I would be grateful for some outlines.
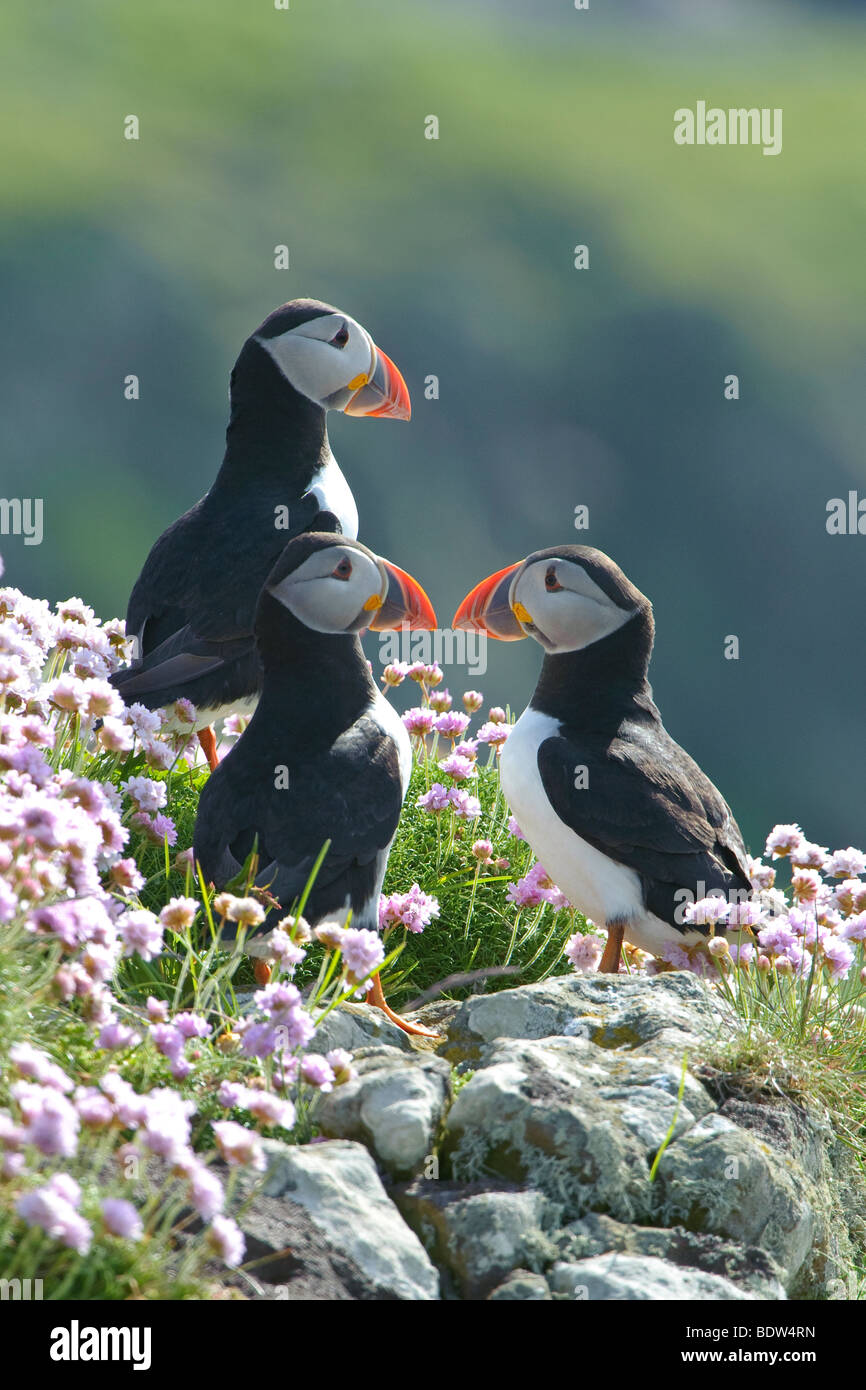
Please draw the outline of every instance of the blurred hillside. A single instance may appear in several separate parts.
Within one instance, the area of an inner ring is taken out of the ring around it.
[[[332,418],[332,443],[359,499],[363,539],[418,574],[446,624],[469,584],[539,546],[580,539],[607,550],[654,602],[659,633],[652,679],[667,725],[724,789],[754,847],[774,820],[800,819],[810,837],[832,845],[863,842],[866,537],[826,535],[826,500],[866,486],[862,133],[865,109],[863,7],[730,4],[725,25],[692,23],[675,3],[633,6],[619,24],[558,0],[529,5],[291,0],[290,12],[220,0],[152,0],[137,6],[90,0],[46,10],[16,1],[0,14],[3,199],[0,264],[6,328],[0,339],[2,495],[45,497],[45,540],[39,548],[0,536],[8,582],[54,599],[78,592],[105,615],[120,613],[152,539],[209,486],[222,455],[228,373],[243,339],[274,305],[301,293],[329,299],[359,318],[406,373],[416,410],[411,426]],[[784,108],[784,150],[677,148],[672,139],[674,109],[706,98],[710,104]],[[496,648],[481,689],[520,708],[533,686],[539,649],[529,643]],[[290,245],[291,270],[273,270],[275,244]],[[123,400],[123,377],[140,375],[141,400]],[[723,378],[740,375],[740,402],[723,400]],[[590,506],[590,532],[573,531],[574,507]],[[140,116],[141,140],[123,140],[123,117]],[[590,270],[573,270],[575,244],[590,246]],[[727,634],[740,636],[740,661],[722,659]],[[440,376],[440,400],[423,399],[427,374]],[[439,116],[440,140],[423,139],[426,115]]]

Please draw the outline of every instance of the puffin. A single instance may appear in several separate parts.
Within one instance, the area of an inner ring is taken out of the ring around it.
[[[652,605],[609,556],[589,546],[567,544],[538,551],[486,578],[466,595],[455,614],[454,628],[481,632],[505,642],[531,636],[545,652],[535,693],[501,749],[501,788],[527,841],[557,886],[581,912],[608,932],[600,970],[617,973],[624,939],[655,956],[675,942],[688,950],[706,940],[711,928],[684,921],[685,903],[721,893],[732,903],[752,897],[748,852],[733,813],[715,786],[665,729],[647,677],[654,637]]]
[[[217,764],[214,721],[232,712],[251,713],[258,697],[261,675],[253,634],[253,621],[261,588],[289,539],[309,529],[322,510],[335,515],[346,538],[357,537],[358,515],[352,492],[331,451],[325,418],[331,409],[348,415],[410,420],[410,394],[401,373],[360,324],[335,307],[314,299],[296,299],[274,310],[246,340],[230,375],[230,418],[223,462],[209,492],[164,532],[151,549],[129,599],[125,630],[134,642],[134,661],[111,678],[124,700],[158,710],[183,697],[197,706],[197,733],[212,770]]]
[[[336,518],[321,515],[318,529],[290,540],[266,580],[255,613],[255,638],[262,671],[261,698],[246,731],[209,777],[201,792],[193,839],[194,853],[206,880],[221,888],[239,873],[254,846],[258,855],[257,886],[268,888],[283,910],[271,909],[258,933],[260,937],[296,902],[326,841],[330,844],[303,911],[311,926],[351,910],[353,927],[378,931],[378,906],[388,858],[412,771],[411,745],[402,720],[375,685],[359,639],[362,629],[435,629],[437,616],[419,582],[357,541],[339,534]],[[427,1029],[404,1020],[387,1006],[377,974],[367,998],[405,1031],[433,1037]],[[228,940],[234,929],[227,923],[222,936]]]

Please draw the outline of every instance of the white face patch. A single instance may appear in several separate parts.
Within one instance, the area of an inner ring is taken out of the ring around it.
[[[511,588],[510,599],[512,606],[519,603],[532,619],[532,626],[520,618],[525,631],[536,639],[548,653],[555,654],[578,650],[600,640],[625,624],[637,610],[620,608],[595,582],[581,565],[569,560],[555,558],[535,561],[517,574]]]
[[[371,338],[361,326],[346,314],[330,314],[310,320],[277,337],[256,339],[273,359],[292,386],[309,399],[325,408],[343,409],[355,392],[348,387],[362,376],[371,377],[375,366],[376,354]]]
[[[333,545],[313,553],[295,570],[270,589],[271,594],[301,622],[313,631],[336,634],[355,630],[373,615],[373,610],[365,610],[365,605],[372,595],[384,600],[388,587],[388,577],[371,556],[347,546]]]

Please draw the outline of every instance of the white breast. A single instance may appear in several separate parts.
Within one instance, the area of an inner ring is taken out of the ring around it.
[[[501,753],[500,776],[504,794],[526,839],[556,885],[583,914],[602,927],[615,920],[627,923],[625,937],[643,949],[656,952],[664,942],[699,940],[700,933],[689,933],[684,937],[645,909],[639,877],[635,871],[610,859],[571,830],[556,814],[544,790],[537,760],[539,746],[545,739],[559,735],[558,720],[529,708],[518,720]],[[591,819],[592,787],[573,791],[574,797],[586,797]]]
[[[403,795],[405,798],[412,770],[412,755],[410,739],[400,716],[394,708],[381,692],[377,692],[374,700],[366,712],[395,743],[397,747]]]
[[[332,453],[329,452],[326,460],[311,480],[308,491],[316,496],[322,509],[332,512],[339,520],[343,534],[352,539],[357,539],[359,521],[356,503],[350,488]]]

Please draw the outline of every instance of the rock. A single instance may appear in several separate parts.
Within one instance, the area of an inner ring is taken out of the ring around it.
[[[754,1298],[726,1279],[696,1270],[685,1269],[651,1256],[636,1256],[611,1253],[571,1263],[556,1263],[549,1276],[550,1287],[559,1298],[583,1300],[746,1301]]]
[[[460,1297],[470,1300],[482,1300],[517,1266],[536,1272],[556,1258],[557,1250],[548,1233],[554,1225],[559,1212],[537,1190],[499,1190],[479,1185],[474,1190],[447,1183],[420,1181],[394,1193],[396,1203],[410,1225],[419,1234],[434,1262],[449,1274]]]
[[[239,1224],[265,1249],[274,1248],[300,1224],[312,1236],[322,1237],[324,1253],[339,1252],[341,1279],[359,1279],[369,1298],[418,1301],[439,1297],[439,1277],[419,1240],[387,1197],[371,1157],[362,1145],[340,1140],[293,1147],[274,1140],[264,1140],[268,1169],[260,1188],[255,1174],[238,1169],[238,1186],[242,1197],[258,1191]],[[267,1216],[284,1223],[267,1228]],[[278,1205],[262,1205],[262,1196]],[[299,1210],[307,1215],[308,1225],[299,1215]]]
[[[349,1256],[330,1241],[302,1205],[261,1194],[255,1200],[252,1208],[241,1216],[240,1221],[246,1240],[246,1260],[254,1262],[252,1290],[248,1277],[238,1276],[233,1280],[246,1296],[257,1299],[318,1301],[358,1301],[383,1299],[389,1297]]]
[[[789,1157],[784,1161],[773,1147],[718,1113],[707,1117],[669,1147],[658,1170],[660,1213],[666,1224],[683,1224],[688,1230],[712,1232],[744,1244],[754,1244],[766,1251],[781,1269],[786,1287],[790,1293],[814,1246],[824,1244],[829,1234],[825,1203],[814,1181]]]
[[[636,1227],[620,1223],[603,1214],[593,1212],[565,1227],[558,1236],[562,1260],[571,1261],[615,1251],[659,1258],[676,1265],[697,1269],[726,1279],[762,1300],[785,1300],[786,1294],[779,1277],[780,1271],[768,1254],[756,1246],[744,1246],[714,1235],[691,1232],[684,1228]]]
[[[343,1048],[353,1052],[359,1048],[374,1045],[384,1045],[406,1053],[412,1053],[414,1049],[409,1036],[389,1020],[380,1010],[363,1003],[345,1003],[330,1012],[317,1027],[316,1032],[306,1050],[323,1055],[334,1048]]]
[[[523,1270],[516,1270],[500,1285],[488,1295],[488,1301],[510,1300],[533,1301],[552,1301],[552,1297],[546,1281],[543,1276]]]
[[[434,1139],[451,1092],[450,1069],[447,1063],[431,1054],[413,1053],[409,1055],[389,1046],[365,1047],[355,1052],[356,1078],[320,1097],[314,1116],[320,1128],[327,1137],[356,1139],[364,1143],[393,1177],[407,1177],[420,1171],[431,1154]]]
[[[511,990],[467,998],[450,1025],[444,1055],[470,1062],[479,1060],[484,1046],[505,1038],[536,1040],[557,1035],[584,1037],[600,1047],[636,1049],[650,1042],[682,1050],[700,1036],[716,1035],[719,1025],[718,1001],[710,1001],[705,985],[690,973],[678,972],[649,977],[595,975],[562,977]]]
[[[650,1163],[673,1125],[681,1070],[676,1061],[605,1049],[581,1037],[559,1037],[536,1041],[505,1041],[489,1049],[483,1067],[462,1087],[448,1117],[443,1157],[454,1177],[470,1181],[492,1173],[522,1185],[533,1185],[575,1217],[590,1209],[605,1209],[621,1221],[649,1221],[655,1207],[655,1192],[649,1180]],[[701,1084],[689,1075],[674,1132],[680,1135],[714,1107]]]

